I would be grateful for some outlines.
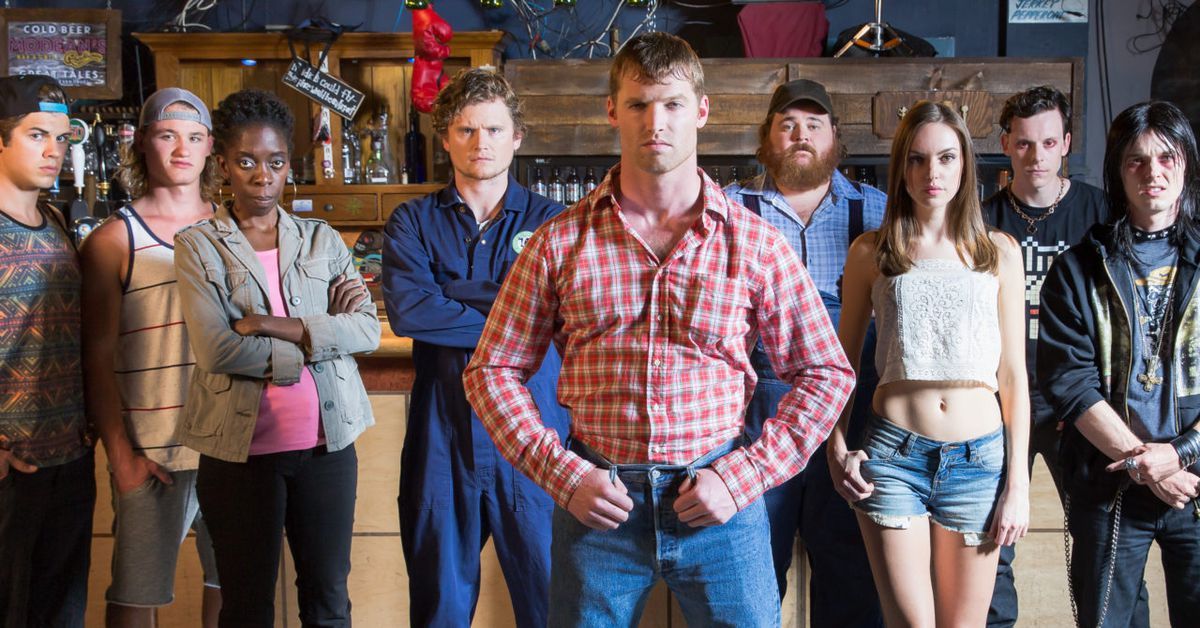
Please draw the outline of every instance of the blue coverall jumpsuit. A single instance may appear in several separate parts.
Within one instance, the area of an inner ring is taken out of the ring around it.
[[[415,377],[401,462],[399,509],[402,544],[409,577],[411,625],[416,626],[469,626],[479,594],[480,550],[491,536],[511,595],[517,625],[524,627],[546,626],[553,501],[543,490],[505,461],[466,399],[461,378],[480,337],[485,320],[503,280],[526,241],[541,224],[563,210],[563,206],[529,191],[510,176],[503,208],[482,233],[470,209],[463,204],[453,184],[436,193],[399,205],[385,226],[382,279],[387,316],[395,334],[412,338]],[[539,371],[526,382],[545,424],[567,437],[569,418],[555,397],[561,359],[551,345]]]

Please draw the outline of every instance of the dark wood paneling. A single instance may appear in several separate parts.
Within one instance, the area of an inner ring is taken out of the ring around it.
[[[830,93],[872,93],[876,91],[923,90],[929,89],[930,78],[935,68],[941,68],[941,89],[952,89],[960,82],[982,71],[981,88],[990,92],[1018,92],[1038,85],[1049,84],[1069,91],[1073,84],[1070,59],[1037,61],[1022,59],[956,60],[944,59],[865,59],[843,60],[826,59],[792,63],[788,65],[789,78],[806,78],[822,83]]]
[[[933,76],[937,76],[944,91],[970,80],[973,89],[989,93],[986,117],[996,118],[1007,96],[1036,85],[1050,84],[1071,95],[1077,111],[1083,102],[1078,59],[1000,59],[816,59],[799,61],[727,59],[705,60],[706,84],[712,106],[708,126],[700,131],[699,152],[703,155],[752,155],[756,147],[756,129],[765,114],[771,92],[783,79],[808,78],[823,83],[831,94],[844,142],[853,155],[886,155],[890,150],[890,140],[876,137],[872,124],[873,100],[878,93],[927,90]],[[573,60],[569,61],[511,61],[506,66],[506,74],[526,103],[527,118],[532,129],[519,152],[525,156],[583,156],[620,155],[616,133],[608,124],[604,108],[609,60]],[[990,128],[977,128],[976,151],[986,153],[1000,153],[999,136],[994,121]]]
[[[505,75],[522,96],[549,95],[580,95],[607,96],[610,60],[515,60],[505,63]],[[786,63],[780,60],[718,59],[706,59],[701,61],[705,76],[705,91],[709,94],[771,94],[777,85],[786,79],[788,69]]]

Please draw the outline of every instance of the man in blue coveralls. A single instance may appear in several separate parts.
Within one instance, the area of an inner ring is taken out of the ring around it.
[[[449,154],[454,171],[452,183],[440,191],[398,206],[386,224],[383,262],[383,291],[389,322],[396,335],[412,337],[415,377],[401,465],[399,504],[402,545],[409,575],[410,617],[412,626],[467,626],[471,622],[479,592],[481,548],[491,536],[509,589],[518,627],[546,626],[553,502],[545,492],[504,460],[466,399],[461,380],[503,279],[533,232],[544,222],[562,211],[563,206],[527,190],[508,171],[526,130],[517,95],[501,74],[481,68],[462,71],[438,96],[432,113],[435,131]],[[526,383],[545,421],[565,438],[568,432],[568,414],[555,400],[560,359],[551,346],[539,371]]]
[[[774,92],[765,118],[759,128],[757,157],[767,172],[746,181],[733,183],[724,191],[778,229],[801,258],[820,293],[835,328],[839,322],[841,277],[850,243],[864,231],[879,228],[886,204],[886,195],[875,188],[848,180],[836,169],[845,151],[838,137],[837,124],[830,97],[822,84],[801,78],[780,85]],[[797,531],[805,542],[811,568],[811,622],[813,626],[883,627],[881,610],[856,518],[846,502],[834,491],[822,444],[802,473],[764,494],[771,531],[771,543],[780,599],[784,596]],[[779,380],[767,359],[761,341],[750,356],[759,379],[746,413],[746,435],[757,440],[765,420],[774,416],[780,400],[791,388],[791,384]],[[859,442],[877,379],[873,366],[874,334],[871,330],[864,347],[849,434],[851,444]]]

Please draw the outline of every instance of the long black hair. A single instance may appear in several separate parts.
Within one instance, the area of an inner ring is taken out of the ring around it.
[[[1144,134],[1149,133],[1161,140],[1175,151],[1177,161],[1183,161],[1183,188],[1178,202],[1179,214],[1172,240],[1177,247],[1187,239],[1196,239],[1198,234],[1196,215],[1200,202],[1200,156],[1197,149],[1197,142],[1189,120],[1178,107],[1168,101],[1147,101],[1130,107],[1120,113],[1112,123],[1108,132],[1104,165],[1104,179],[1111,215],[1115,219],[1114,226],[1117,252],[1130,258],[1133,253],[1133,229],[1129,220],[1129,201],[1122,177],[1123,159],[1126,150]]]

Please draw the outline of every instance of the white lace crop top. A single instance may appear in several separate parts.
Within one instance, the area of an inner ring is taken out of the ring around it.
[[[880,275],[872,287],[872,300],[875,310],[877,331],[876,368],[880,375],[879,385],[901,380],[978,382],[996,392],[1001,347],[998,314],[999,281],[996,275],[985,272],[974,272],[955,260],[939,259],[915,260],[908,273],[891,277]]]

